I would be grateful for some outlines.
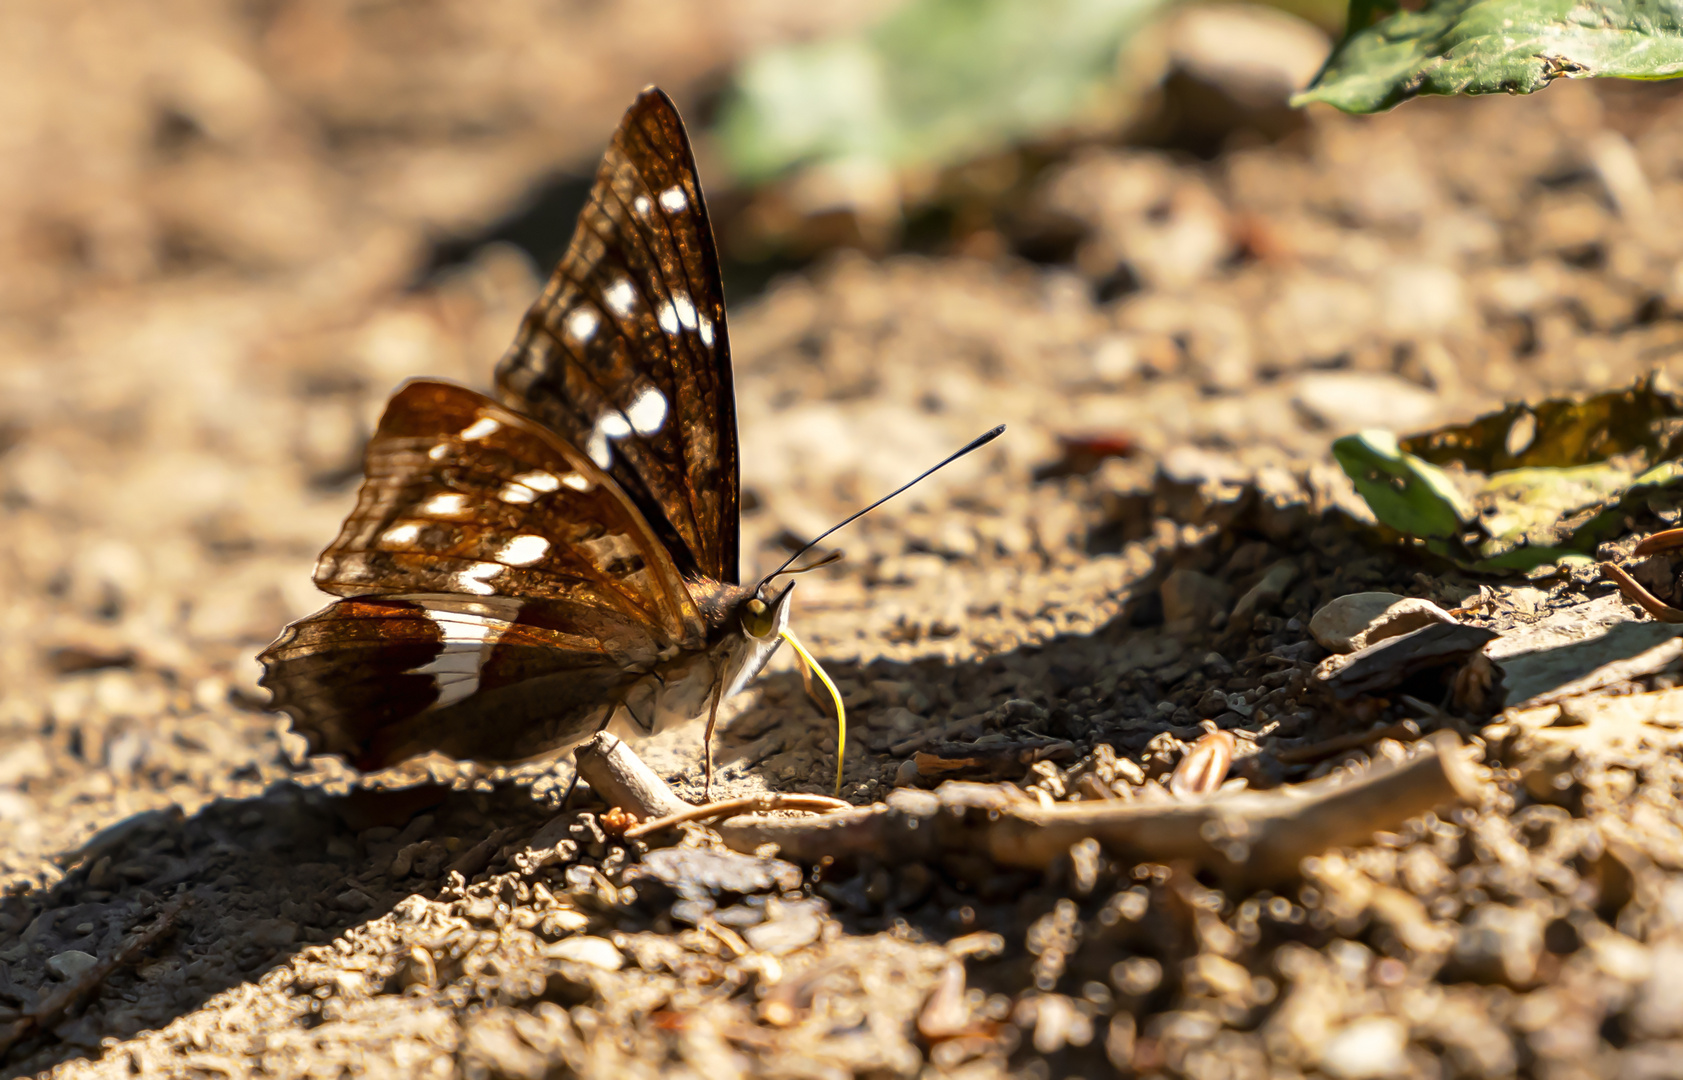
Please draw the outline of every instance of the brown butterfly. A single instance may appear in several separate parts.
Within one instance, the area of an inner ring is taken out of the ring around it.
[[[785,636],[813,664],[787,630],[791,587],[770,588],[789,563],[750,589],[738,583],[739,487],[735,410],[719,263],[687,136],[670,98],[651,87],[628,110],[603,159],[569,247],[495,373],[498,401],[452,383],[417,379],[396,392],[368,446],[358,503],[314,570],[317,587],[344,598],[289,626],[260,657],[275,709],[287,712],[314,752],[339,754],[366,770],[431,751],[480,762],[520,762],[578,742],[621,712],[646,733],[708,711],[706,768],[718,705],[762,669]]]

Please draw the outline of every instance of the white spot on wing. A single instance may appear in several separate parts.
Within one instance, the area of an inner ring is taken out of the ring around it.
[[[527,486],[516,482],[510,482],[504,484],[498,493],[497,498],[501,501],[515,505],[522,505],[529,504],[535,501],[538,493]]]
[[[634,306],[636,295],[636,289],[628,279],[621,278],[608,287],[603,295],[610,308],[617,314],[623,317],[630,314]]]
[[[442,493],[430,497],[421,507],[421,512],[432,516],[449,517],[461,515],[466,512],[466,496],[456,493]]]
[[[714,342],[714,330],[711,320],[705,315],[698,315],[699,325],[699,335],[704,346],[711,348]]]
[[[440,653],[425,665],[412,669],[413,673],[431,675],[438,693],[432,707],[444,707],[460,701],[475,693],[479,686],[479,673],[499,640],[502,630],[500,623],[472,614],[429,610],[424,613],[434,622],[443,641]]]
[[[532,565],[542,560],[550,549],[550,543],[545,537],[529,534],[521,534],[511,539],[497,552],[495,557],[498,562],[512,566],[523,567]]]
[[[628,419],[632,428],[640,435],[649,435],[659,431],[663,425],[668,411],[668,404],[663,394],[653,387],[646,387],[625,410],[625,415]]]
[[[415,523],[406,523],[392,526],[383,532],[378,541],[379,545],[389,547],[405,548],[413,546],[419,537],[421,526]]]
[[[648,196],[639,194],[633,199],[633,209],[635,214],[640,218],[647,218],[652,206]]]
[[[598,467],[604,469],[609,468],[612,462],[612,456],[608,443],[608,438],[598,425],[587,438],[586,447],[587,454]]]
[[[599,317],[596,311],[588,307],[581,306],[573,310],[565,317],[566,334],[578,344],[584,344],[591,340],[599,324]]]
[[[589,491],[592,485],[590,480],[578,473],[568,473],[561,479],[561,483],[571,489],[581,492]]]
[[[433,461],[439,461],[445,459],[451,452],[453,446],[449,443],[439,443],[431,448],[428,452],[428,458]]]
[[[681,186],[675,185],[661,192],[659,199],[662,208],[670,214],[675,214],[684,210],[688,204],[687,195]]]
[[[538,470],[517,475],[513,481],[536,491],[548,493],[557,490],[561,482],[555,475],[546,471]]]
[[[464,591],[480,595],[493,595],[496,589],[488,582],[502,572],[504,566],[495,562],[478,562],[455,575],[456,586]]]
[[[492,418],[483,416],[477,419],[460,433],[459,437],[464,440],[471,441],[483,439],[493,434],[501,428],[500,422]]]
[[[680,292],[674,294],[672,301],[677,316],[684,328],[692,330],[697,329],[697,311],[687,294]]]
[[[666,421],[666,397],[653,387],[646,387],[623,410],[613,409],[596,418],[596,424],[584,443],[584,451],[599,468],[606,469],[614,460],[613,448],[608,444],[615,439],[623,439],[634,431],[643,436],[655,434]]]
[[[663,305],[658,314],[658,323],[667,334],[674,335],[678,333],[680,324],[679,315],[672,302],[669,301]]]

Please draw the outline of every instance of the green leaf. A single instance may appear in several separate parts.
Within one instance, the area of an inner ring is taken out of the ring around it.
[[[739,71],[723,105],[716,133],[737,176],[754,183],[812,162],[865,162],[894,167],[924,163],[945,164],[976,156],[1071,123],[1112,95],[1120,45],[1164,4],[1164,0],[912,0],[863,33],[768,50],[753,57]]]
[[[1352,0],[1350,30],[1309,89],[1293,98],[1294,106],[1323,101],[1347,112],[1379,112],[1420,94],[1532,93],[1559,77],[1671,78],[1683,73],[1683,0],[1435,0],[1418,12],[1397,12],[1368,27],[1362,21],[1375,6],[1370,0]]]
[[[1388,431],[1371,430],[1337,439],[1332,446],[1332,453],[1380,522],[1406,535],[1420,538],[1449,540],[1456,537],[1472,517],[1471,508],[1444,471],[1400,449],[1394,435]]]

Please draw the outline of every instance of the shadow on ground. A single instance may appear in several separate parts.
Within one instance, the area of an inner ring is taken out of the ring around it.
[[[483,792],[428,786],[388,792],[361,790],[342,797],[284,782],[253,799],[215,801],[190,817],[155,811],[128,818],[95,837],[86,856],[51,890],[0,899],[0,925],[11,928],[0,948],[0,1005],[25,1012],[77,976],[77,961],[116,954],[126,936],[175,898],[187,899],[172,928],[132,964],[119,968],[47,1030],[22,1039],[0,1059],[0,1076],[28,1074],[78,1056],[98,1056],[101,1040],[163,1026],[225,990],[258,978],[309,945],[332,940],[347,929],[382,915],[411,892],[433,893],[453,868],[472,877],[509,837],[537,830],[554,812],[514,784]]]

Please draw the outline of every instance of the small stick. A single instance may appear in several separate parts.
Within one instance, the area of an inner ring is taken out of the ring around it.
[[[1420,736],[1419,726],[1409,719],[1400,722],[1373,728],[1367,731],[1346,733],[1314,744],[1279,751],[1273,756],[1282,764],[1289,765],[1302,764],[1317,761],[1337,753],[1357,749],[1386,738],[1412,741]]]
[[[635,825],[624,832],[626,839],[637,839],[685,822],[728,817],[745,813],[762,813],[781,810],[824,812],[852,807],[847,801],[820,795],[768,793],[741,797],[692,807]]]
[[[1616,583],[1624,597],[1640,606],[1658,621],[1669,623],[1683,623],[1683,611],[1668,604],[1656,597],[1620,567],[1610,562],[1601,562],[1599,566],[1602,577]],[[1656,536],[1667,535],[1663,533]]]
[[[1168,786],[1171,793],[1182,798],[1209,794],[1218,790],[1225,781],[1230,770],[1236,748],[1236,741],[1233,735],[1225,731],[1214,730],[1200,737],[1178,764],[1171,777]]]
[[[620,739],[608,732],[600,732],[573,752],[578,773],[610,806],[620,807],[644,819],[661,817],[687,810],[691,805],[682,799]]]
[[[1670,529],[1655,533],[1640,542],[1633,550],[1633,554],[1640,555],[1648,555],[1683,547],[1683,529]]]
[[[902,756],[908,752],[920,749],[932,742],[943,740],[961,733],[969,728],[986,723],[991,714],[984,712],[964,719],[952,721],[940,727],[923,731],[889,747],[889,753],[895,756]]]

